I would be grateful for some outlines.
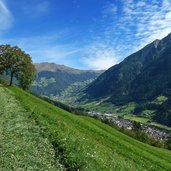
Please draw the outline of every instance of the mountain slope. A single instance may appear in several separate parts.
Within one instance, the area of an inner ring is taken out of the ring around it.
[[[32,88],[33,92],[34,92],[40,95],[48,95],[46,96],[55,95],[53,96],[60,95],[68,86],[72,85],[77,82],[83,82],[97,78],[103,71],[99,71],[83,70],[79,70],[67,67],[63,65],[59,65],[52,63],[42,63],[38,64],[35,64],[36,70],[37,70],[36,79],[34,83]]]
[[[34,120],[30,119],[30,114],[21,104],[15,97],[11,91],[4,87],[0,87],[0,145],[0,170],[20,170],[22,169],[27,170],[29,167],[29,170],[50,170],[55,171],[58,168],[60,171],[60,165],[56,159],[56,164],[57,168],[55,167],[54,163],[54,159],[55,153],[53,147],[49,141],[41,135],[41,128],[36,125]]]
[[[110,101],[114,103],[121,104],[126,102],[140,100],[148,98],[153,98],[158,95],[162,94],[166,94],[169,89],[171,78],[171,73],[170,69],[171,63],[170,57],[171,51],[171,34],[162,40],[156,40],[139,51],[127,57],[124,61],[119,64],[112,67],[95,80],[85,91],[87,94],[87,98],[92,99],[108,97]],[[162,85],[158,84],[162,83]]]
[[[160,95],[164,95],[170,97],[171,97],[171,46],[168,46],[160,52],[155,60],[144,67],[142,71],[131,84],[130,95],[131,95],[133,99],[138,100],[144,98],[144,99],[148,99],[156,97]],[[170,44],[171,40],[170,42],[167,42]]]
[[[35,120],[36,125],[41,129],[41,135],[47,138],[52,145],[55,152],[55,160],[59,161],[64,166],[65,170],[131,170],[129,171],[136,170],[140,171],[147,170],[171,170],[171,152],[167,150],[153,147],[137,141],[98,121],[92,118],[74,115],[56,107],[42,100],[15,87],[8,89],[3,87],[0,90],[4,94],[8,96],[8,99],[13,98],[17,99],[16,104],[26,108],[19,112],[17,118],[21,118],[24,114],[26,119],[28,116],[31,120]],[[16,165],[22,162],[21,169],[26,167],[29,168],[35,164],[27,162],[30,158],[26,160],[22,159],[19,161],[13,156]],[[12,137],[9,137],[6,146],[11,144],[17,137],[22,139],[25,135],[21,134],[20,136],[16,133],[18,128],[17,126],[12,129],[16,132]],[[33,149],[33,153],[26,150],[23,156],[35,156],[38,152]],[[19,141],[16,153],[21,154],[25,149],[22,148]],[[4,165],[2,155],[0,155],[0,170]],[[4,119],[6,111],[2,110],[0,117]],[[9,151],[3,155],[7,155],[12,156],[13,152]],[[29,129],[27,129],[27,133],[34,133]],[[44,164],[40,162],[39,167],[42,167]],[[2,131],[5,125],[0,127]],[[34,136],[38,138],[36,131]],[[0,101],[1,106],[4,101]],[[16,117],[12,117],[14,122]],[[29,143],[29,141],[25,141],[25,144]],[[45,151],[49,151],[47,146]],[[8,102],[10,107],[11,102]],[[36,158],[34,162],[38,161]]]

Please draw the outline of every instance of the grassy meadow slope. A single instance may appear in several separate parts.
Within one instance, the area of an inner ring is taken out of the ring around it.
[[[16,87],[7,88],[1,87],[0,90],[1,95],[0,103],[1,109],[0,116],[0,120],[3,124],[0,127],[1,137],[1,144],[0,148],[4,148],[6,151],[0,150],[4,158],[0,157],[0,168],[7,165],[8,167],[10,158],[14,160],[16,165],[23,161],[21,166],[27,165],[28,168],[34,165],[34,163],[39,163],[38,167],[42,167],[42,171],[47,169],[43,169],[47,162],[53,168],[49,170],[56,168],[74,171],[77,170],[102,170],[106,171],[111,170],[128,170],[133,171],[150,170],[171,170],[171,151],[157,148],[147,145],[135,140],[100,122],[90,117],[74,115],[52,105],[28,93],[27,93]],[[21,129],[26,133],[20,134],[15,133],[19,123],[26,129]],[[13,120],[13,126],[9,129],[6,125],[11,125],[10,120]],[[16,147],[11,145],[15,142],[18,149],[13,153]],[[33,149],[28,150],[30,143],[33,147]],[[5,136],[9,133],[8,141]],[[15,106],[7,107],[15,103]],[[30,157],[30,156],[33,156],[33,162]],[[5,96],[7,96],[5,101],[3,100]],[[14,114],[11,109],[14,109]],[[20,142],[19,139],[24,140]],[[13,115],[17,115],[14,118]]]
[[[49,141],[41,135],[41,129],[36,125],[34,120],[30,118],[30,113],[26,111],[24,107],[16,100],[15,96],[8,88],[0,87],[0,171],[19,170],[23,169],[26,170],[50,170],[54,171],[58,168],[60,171],[60,164],[56,161],[55,163],[54,159],[55,153],[53,147]],[[56,162],[56,167],[55,165]]]

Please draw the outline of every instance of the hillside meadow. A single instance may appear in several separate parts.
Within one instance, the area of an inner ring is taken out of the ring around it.
[[[0,130],[1,134],[0,141],[0,146],[1,150],[0,155],[0,170],[15,170],[19,169],[32,170],[89,170],[97,171],[102,170],[106,171],[110,170],[133,171],[135,170],[142,171],[146,170],[153,171],[171,170],[171,151],[150,146],[140,142],[121,133],[107,125],[99,121],[89,117],[71,114],[22,90],[14,86],[12,87],[7,87],[1,86],[0,89]]]

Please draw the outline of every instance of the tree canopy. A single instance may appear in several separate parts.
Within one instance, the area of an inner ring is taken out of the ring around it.
[[[10,76],[10,85],[12,85],[14,76],[18,83],[23,89],[28,89],[30,86],[34,78],[35,72],[35,68],[32,62],[31,58],[29,54],[27,54],[18,47],[16,46],[4,45],[0,45],[0,73],[2,74],[4,73]]]

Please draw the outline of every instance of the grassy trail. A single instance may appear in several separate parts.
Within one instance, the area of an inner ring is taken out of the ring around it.
[[[14,94],[10,90],[6,88],[1,86],[0,89],[0,171],[21,170],[40,170],[62,170],[62,166],[58,162],[54,160],[55,153],[53,148],[48,139],[42,137],[41,133],[41,129],[35,124],[34,120],[29,117],[30,115],[15,98]]]

